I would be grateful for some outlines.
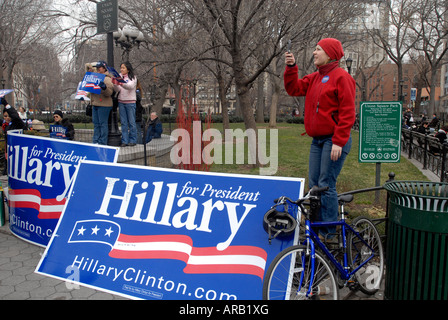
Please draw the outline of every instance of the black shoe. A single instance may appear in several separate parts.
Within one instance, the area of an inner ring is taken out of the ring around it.
[[[128,146],[132,146],[130,147],[137,145],[134,143],[129,143]]]
[[[123,143],[119,146],[122,147],[126,147],[128,145]]]

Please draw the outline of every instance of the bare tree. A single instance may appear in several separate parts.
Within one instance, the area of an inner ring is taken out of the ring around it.
[[[389,27],[387,30],[379,29],[371,29],[365,26],[365,30],[370,36],[373,42],[385,51],[389,58],[397,65],[398,71],[398,84],[403,78],[403,63],[410,50],[414,47],[418,40],[412,27],[415,15],[418,14],[419,8],[415,0],[388,0],[384,2],[389,22]],[[402,87],[399,85],[399,96],[402,97]]]
[[[19,79],[14,87],[18,91],[28,100],[28,106],[31,106],[35,112],[40,112],[48,109],[53,112],[56,106],[60,104],[62,100],[62,74],[59,61],[58,56],[53,46],[37,45],[23,54],[23,60],[27,63],[21,63],[16,66],[14,73],[15,78]]]
[[[14,88],[13,72],[18,63],[23,62],[24,56],[41,43],[50,43],[57,31],[55,28],[54,23],[59,16],[59,12],[51,9],[52,0],[9,0],[7,1],[0,1],[0,59],[2,75],[6,78],[7,87]]]
[[[284,44],[288,38],[292,41],[292,51],[296,56],[296,62],[299,67],[299,78],[316,70],[313,62],[312,53],[317,43],[321,38],[328,37],[335,37],[339,39],[343,42],[347,41],[344,29],[351,20],[362,12],[357,1],[328,1],[318,2],[298,1],[297,3],[301,9],[296,11],[292,10],[289,12],[290,18],[296,21],[291,27],[283,41]],[[284,58],[282,54],[273,59],[269,67],[270,81],[272,90],[272,94],[270,108],[270,127],[275,127],[278,107],[281,97],[284,92],[282,82],[282,77],[284,70]],[[296,97],[293,99],[303,115],[304,97]],[[347,12],[352,13],[347,16]]]
[[[417,51],[419,55],[424,55],[426,61],[430,68],[428,80],[428,85],[430,89],[429,110],[429,114],[435,113],[436,89],[439,79],[438,73],[442,65],[446,63],[446,56],[448,49],[446,45],[446,39],[448,35],[447,14],[448,7],[446,1],[440,0],[419,0],[413,5],[418,5],[419,10],[415,18],[415,23],[412,24],[412,29],[415,33],[418,40],[415,42],[414,47]],[[425,71],[423,74],[427,74]]]

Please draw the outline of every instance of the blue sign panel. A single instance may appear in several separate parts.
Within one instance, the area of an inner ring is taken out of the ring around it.
[[[303,192],[303,179],[220,174],[132,166],[84,161],[79,166],[70,195],[57,229],[36,271],[43,274],[136,299],[199,300],[261,299],[263,278],[271,261],[281,250],[294,243],[294,235],[287,239],[273,239],[270,246],[262,224],[264,214],[273,204],[273,200],[282,195],[297,199]]]
[[[67,127],[65,127],[61,125],[50,125],[50,131],[49,129],[50,136],[51,138],[60,139],[67,139],[66,135],[67,131]]]
[[[0,97],[3,97],[10,93],[14,91],[14,89],[3,89],[1,90],[0,91]]]
[[[8,173],[9,179],[8,200],[10,211],[10,229],[18,237],[38,245],[46,246],[50,239],[60,217],[79,162],[85,159],[108,162],[116,162],[118,155],[118,148],[62,140],[58,140],[35,136],[19,134],[8,132]]]
[[[103,74],[90,72],[86,72],[86,73],[83,79],[79,88],[79,90],[88,92],[96,94],[100,94],[101,93],[101,89],[99,85],[99,84],[105,80],[105,75]]]

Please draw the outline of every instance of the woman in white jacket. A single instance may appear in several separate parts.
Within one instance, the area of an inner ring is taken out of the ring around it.
[[[125,84],[114,79],[114,89],[118,94],[119,110],[122,133],[122,147],[129,146],[135,146],[137,142],[137,131],[135,113],[136,115],[136,91],[137,79],[134,73],[132,66],[129,62],[121,63],[120,74],[126,82]]]

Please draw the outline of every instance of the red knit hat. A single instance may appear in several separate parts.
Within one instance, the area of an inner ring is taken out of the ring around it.
[[[336,39],[332,38],[326,38],[319,41],[318,44],[327,54],[332,60],[340,60],[344,55],[344,53],[342,45],[340,41]]]

